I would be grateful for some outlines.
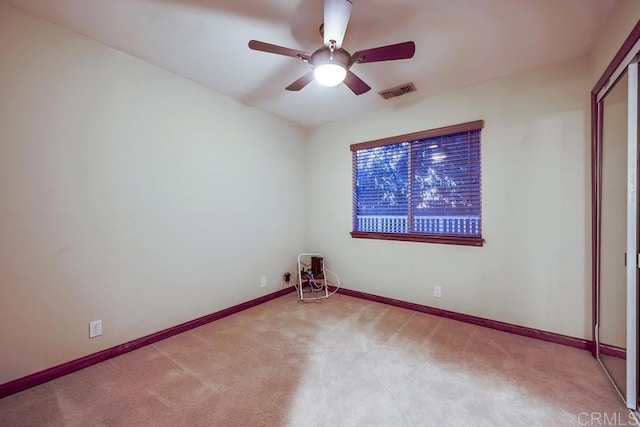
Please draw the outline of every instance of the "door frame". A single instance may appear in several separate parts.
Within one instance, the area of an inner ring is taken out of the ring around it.
[[[632,62],[640,50],[640,20],[633,29],[591,92],[591,122],[592,228],[592,355],[599,359],[600,346],[598,341],[600,280],[601,262],[602,186],[602,131],[603,115],[602,100]],[[638,272],[637,223],[637,201],[636,197],[638,164],[636,160],[627,165],[631,174],[627,179],[635,177],[628,190],[628,223],[633,225],[628,228],[627,253],[634,253],[633,262],[627,263],[627,323],[637,325],[637,276]],[[627,406],[632,409],[637,409],[637,329],[627,327],[627,383],[626,398]],[[638,138],[637,115],[629,120],[628,144],[632,159],[637,159]],[[633,85],[629,86],[630,94],[629,101],[637,105],[638,91],[636,78]],[[620,357],[620,349],[604,349],[603,353]],[[637,78],[638,64],[636,60],[634,72]]]

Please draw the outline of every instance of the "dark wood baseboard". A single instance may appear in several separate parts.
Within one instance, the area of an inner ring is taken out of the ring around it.
[[[605,355],[623,359],[626,359],[626,349],[615,346],[604,344],[600,344],[600,348],[599,353]]]
[[[353,290],[340,288],[338,293],[359,298],[386,304],[433,315],[473,324],[498,330],[550,342],[556,343],[590,351],[592,348],[592,342],[588,340],[545,331],[498,321],[488,319],[427,306]]]
[[[295,291],[295,287],[289,287],[278,291],[178,325],[78,359],[0,385],[0,398],[2,398],[93,365],[128,352],[206,324],[219,319],[239,312]],[[338,293],[358,298],[395,306],[411,310],[473,324],[519,335],[591,351],[592,347],[592,342],[588,340],[507,323],[404,301],[344,288],[339,288]],[[625,350],[614,346],[602,345],[600,350],[602,354],[622,358],[626,357]]]
[[[54,379],[85,368],[131,351],[217,320],[269,301],[294,291],[295,287],[288,287],[278,291],[219,311],[163,330],[101,351],[62,364],[0,385],[0,399]]]

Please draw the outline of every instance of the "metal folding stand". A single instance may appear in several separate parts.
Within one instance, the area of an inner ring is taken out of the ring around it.
[[[324,266],[324,258],[322,253],[303,253],[298,255],[298,284],[299,282],[298,292],[300,301],[311,300],[325,299],[329,297],[328,284],[326,278],[326,272]]]

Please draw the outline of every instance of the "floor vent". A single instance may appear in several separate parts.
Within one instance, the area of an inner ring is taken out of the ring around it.
[[[379,92],[380,96],[385,99],[389,99],[401,96],[413,92],[418,91],[413,83],[407,83],[402,85],[389,89]]]

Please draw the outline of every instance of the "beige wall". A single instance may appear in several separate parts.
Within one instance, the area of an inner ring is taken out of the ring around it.
[[[624,0],[597,43],[594,55],[419,101],[404,100],[389,110],[320,127],[307,133],[290,124],[104,46],[0,4],[0,304],[0,384],[277,290],[284,270],[294,271],[298,251],[324,251],[328,268],[339,273],[345,287],[432,306],[579,337],[590,337],[590,274],[589,121],[588,92],[635,23],[640,2]],[[482,248],[351,239],[351,144],[368,140],[484,118],[483,143],[483,224],[486,246]],[[87,339],[88,322],[96,318],[104,320],[104,336],[93,340]],[[443,286],[443,299],[433,298],[434,285]],[[261,275],[269,276],[269,288],[257,286]]]
[[[326,125],[313,131],[309,139],[309,155],[314,158],[311,173],[310,241],[314,250],[323,251],[332,270],[339,272],[345,287],[393,298],[578,337],[590,337],[590,273],[588,165],[589,93],[590,78],[588,57],[482,84],[444,95],[402,104],[394,108],[354,119]],[[352,202],[350,144],[411,132],[470,121],[485,119],[485,127],[482,132],[483,231],[486,244],[483,248],[357,239],[350,238]],[[432,288],[442,286],[443,298],[434,298]]]
[[[352,120],[330,124],[314,130],[309,137],[309,155],[317,159],[311,176],[315,207],[309,210],[310,242],[316,250],[322,250],[334,270],[341,272],[345,286],[376,294],[587,339],[591,338],[590,108],[588,94],[637,21],[640,14],[640,1],[622,0],[594,45],[593,54],[588,57],[501,79],[429,99],[400,102],[397,107]],[[349,144],[484,118],[486,124],[483,135],[483,228],[487,246],[480,248],[351,239],[351,163]],[[443,299],[433,298],[433,286],[443,286]],[[611,343],[619,342],[616,332],[610,331]]]
[[[305,133],[297,127],[107,47],[27,15],[0,2],[0,384],[278,290],[284,271],[295,271],[295,258],[303,244],[302,173]],[[102,318],[104,333],[100,338],[88,340],[88,321]],[[269,287],[259,288],[261,275],[268,276]]]

